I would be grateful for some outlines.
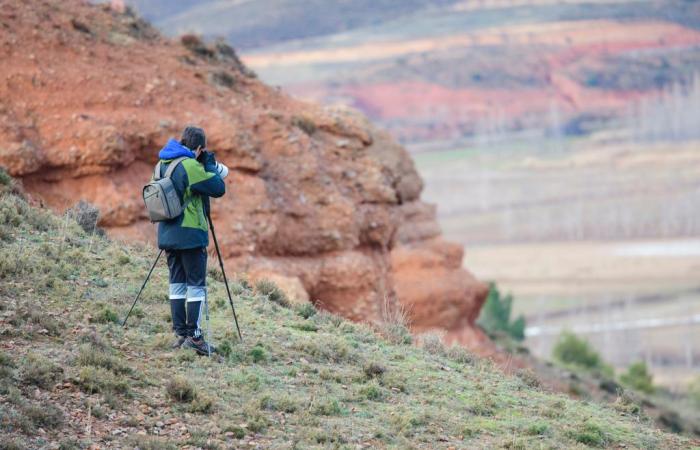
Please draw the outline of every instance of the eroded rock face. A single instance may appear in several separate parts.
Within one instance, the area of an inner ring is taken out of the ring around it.
[[[187,45],[164,39],[140,20],[104,6],[91,6],[77,0],[46,2],[30,5],[18,0],[1,4],[0,52],[5,76],[0,86],[0,139],[0,164],[24,181],[26,190],[59,211],[85,198],[102,210],[101,223],[114,238],[154,242],[154,226],[147,221],[139,192],[149,176],[161,145],[188,124],[198,124],[207,130],[210,148],[231,168],[225,198],[213,201],[213,215],[222,249],[231,270],[275,278],[301,301],[309,300],[354,320],[381,321],[385,303],[399,301],[407,310],[414,330],[447,329],[449,338],[483,350],[488,342],[473,325],[486,295],[486,287],[462,268],[462,248],[441,239],[434,208],[419,201],[422,183],[407,152],[384,132],[375,129],[363,117],[352,111],[322,108],[297,101],[257,81],[240,63],[230,47],[200,45],[188,38]]]

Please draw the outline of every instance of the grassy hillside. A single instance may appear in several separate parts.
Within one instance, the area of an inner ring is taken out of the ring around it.
[[[211,269],[212,330],[223,355],[220,359],[201,358],[186,350],[171,351],[166,268],[160,264],[127,330],[118,325],[149,266],[154,250],[126,246],[83,231],[72,216],[60,217],[32,207],[13,189],[11,179],[1,176],[0,192],[0,448],[77,448],[95,445],[104,448],[227,448],[248,445],[264,448],[467,448],[564,448],[617,446],[629,448],[688,448],[690,441],[655,430],[637,409],[620,401],[614,409],[541,391],[530,375],[505,376],[486,361],[475,359],[459,349],[445,349],[428,338],[425,350],[408,344],[405,332],[399,325],[386,326],[383,338],[368,327],[317,311],[310,306],[286,307],[269,285],[252,288],[240,277],[232,284],[245,341],[237,342],[222,284],[216,271]]]

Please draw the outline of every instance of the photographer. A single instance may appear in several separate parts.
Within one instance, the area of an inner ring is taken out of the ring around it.
[[[169,292],[173,329],[177,337],[172,347],[176,349],[182,347],[190,348],[203,355],[209,354],[215,350],[203,337],[200,325],[200,321],[207,294],[206,284],[208,233],[207,213],[209,208],[209,197],[222,197],[225,192],[225,184],[223,180],[229,172],[225,165],[216,162],[214,154],[206,150],[206,135],[200,127],[186,127],[180,141],[171,138],[164,148],[159,151],[161,177],[165,174],[171,161],[185,157],[175,168],[170,177],[184,209],[178,217],[158,223],[158,246],[166,252],[169,269]]]

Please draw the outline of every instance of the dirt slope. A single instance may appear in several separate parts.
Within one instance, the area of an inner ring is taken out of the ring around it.
[[[273,278],[301,301],[314,300],[326,309],[356,320],[380,321],[386,307],[396,308],[395,298],[407,309],[413,326],[418,332],[436,327],[448,331],[448,336],[486,353],[492,350],[487,340],[473,324],[485,297],[486,287],[461,268],[462,247],[442,240],[433,207],[420,201],[422,182],[405,150],[353,111],[325,110],[314,105],[298,102],[259,82],[240,63],[232,49],[224,44],[205,46],[193,38],[182,42],[165,39],[146,23],[105,6],[93,6],[77,0],[32,3],[11,0],[0,2],[0,57],[3,61],[0,88],[0,162],[38,199],[59,211],[83,198],[99,206],[102,212],[101,224],[114,237],[153,242],[154,227],[146,221],[139,192],[156,159],[157,149],[189,123],[199,124],[208,131],[210,148],[231,168],[227,196],[214,204],[214,217],[230,269]]]

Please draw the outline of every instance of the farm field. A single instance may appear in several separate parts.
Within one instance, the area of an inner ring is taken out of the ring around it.
[[[542,144],[538,153],[527,150],[528,146],[512,145],[492,148],[488,151],[469,149],[450,152],[429,152],[416,155],[417,164],[426,181],[426,199],[437,203],[442,227],[448,237],[464,243],[466,250],[464,263],[478,278],[497,282],[501,291],[513,293],[515,313],[526,315],[528,326],[526,345],[539,357],[550,358],[553,345],[561,331],[567,328],[587,338],[611,364],[621,369],[638,360],[646,360],[658,382],[671,387],[681,386],[700,371],[700,218],[697,214],[700,197],[700,146],[694,142],[646,145],[605,144],[602,140],[566,141],[556,150],[552,142]]]

